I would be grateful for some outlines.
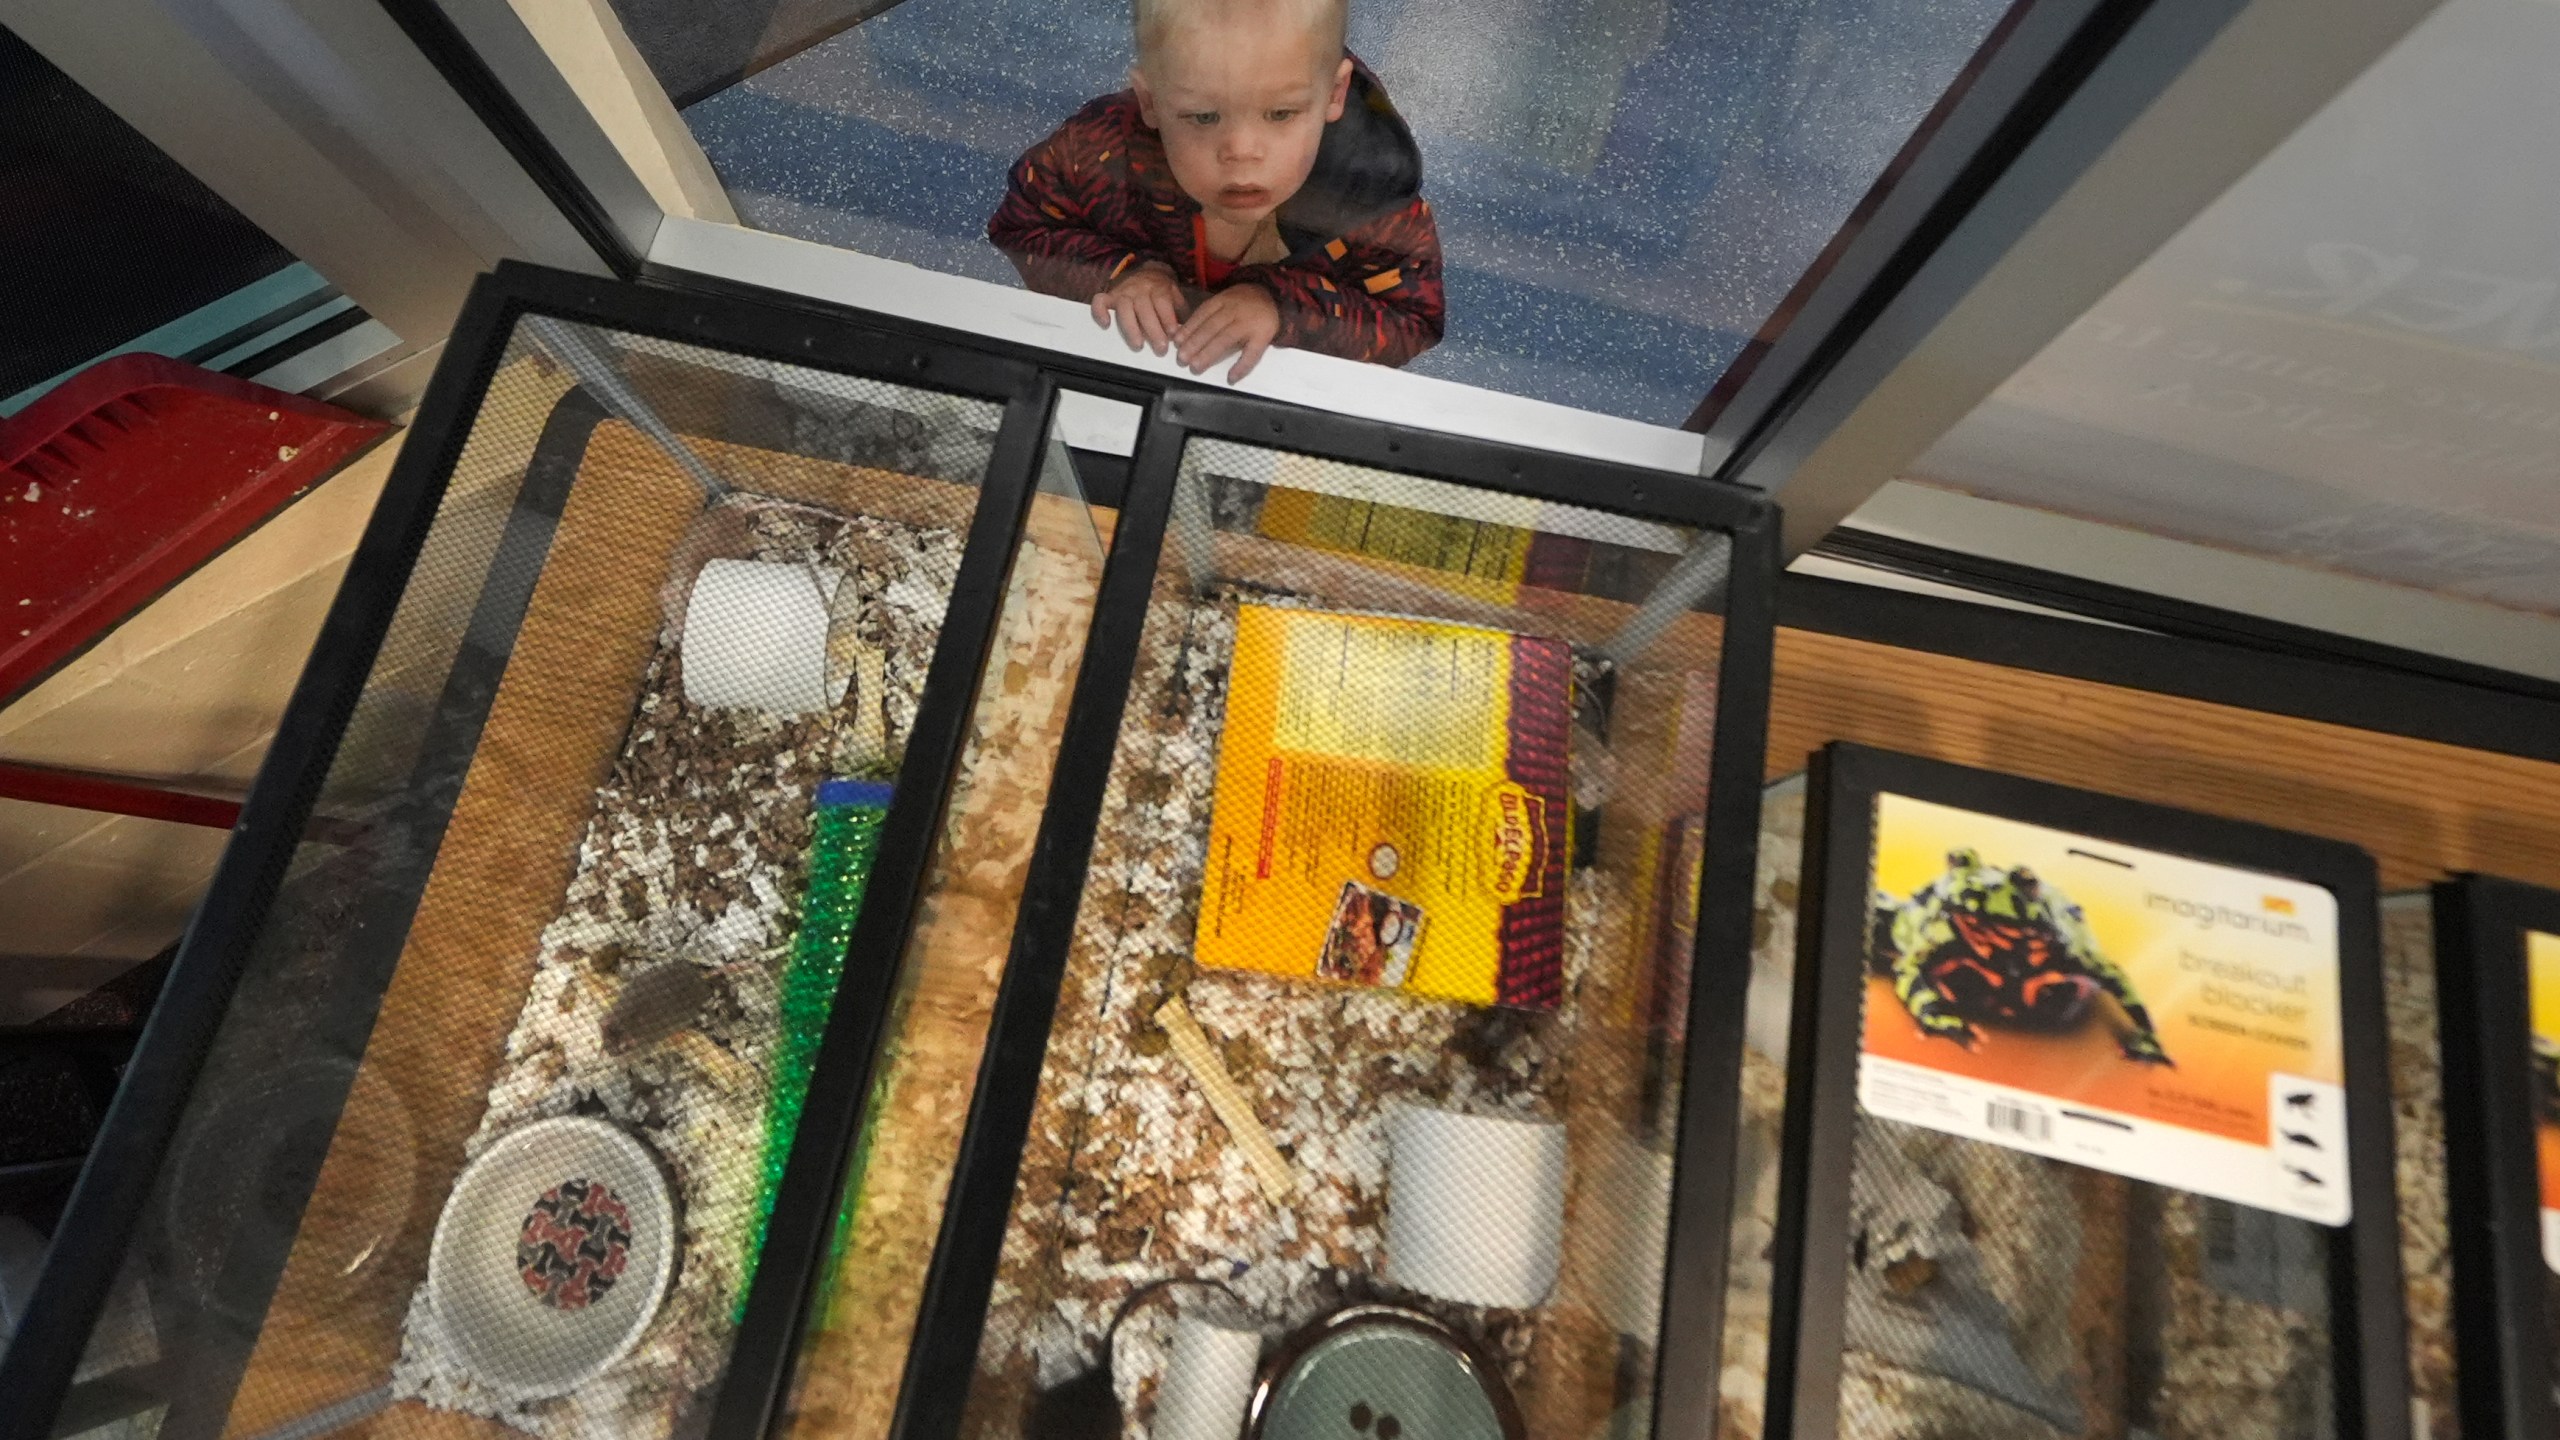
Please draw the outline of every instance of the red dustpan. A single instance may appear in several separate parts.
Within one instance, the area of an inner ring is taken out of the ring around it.
[[[0,704],[5,704],[382,435],[390,427],[347,411],[154,355],[132,354],[104,360],[64,382],[24,411],[0,423]]]

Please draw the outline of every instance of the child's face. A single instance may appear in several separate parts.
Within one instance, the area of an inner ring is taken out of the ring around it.
[[[1352,67],[1348,57],[1328,66],[1330,48],[1287,14],[1287,6],[1236,6],[1218,25],[1179,25],[1131,77],[1145,122],[1160,133],[1177,183],[1212,216],[1232,224],[1256,225],[1299,190],[1312,168],[1325,124],[1343,112]]]

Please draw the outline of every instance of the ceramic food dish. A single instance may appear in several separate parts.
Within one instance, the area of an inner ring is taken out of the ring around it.
[[[435,1325],[452,1353],[475,1378],[493,1389],[528,1398],[566,1393],[600,1374],[634,1347],[664,1298],[674,1269],[675,1199],[654,1154],[639,1141],[606,1122],[581,1116],[533,1122],[501,1138],[460,1175],[433,1234],[426,1288]]]
[[[1326,1316],[1291,1338],[1264,1368],[1249,1410],[1244,1440],[1525,1440],[1526,1429],[1513,1397],[1486,1356],[1462,1336],[1428,1315],[1390,1305],[1355,1305]]]

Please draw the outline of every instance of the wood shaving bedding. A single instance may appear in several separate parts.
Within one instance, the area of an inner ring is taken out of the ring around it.
[[[1030,1395],[1087,1368],[1119,1302],[1140,1285],[1171,1274],[1213,1279],[1230,1288],[1269,1333],[1295,1327],[1355,1296],[1377,1295],[1431,1311],[1487,1345],[1516,1385],[1532,1378],[1541,1326],[1556,1309],[1494,1312],[1389,1290],[1382,1284],[1387,1104],[1395,1099],[1525,1117],[1558,1118],[1573,1105],[1566,1055],[1576,1043],[1600,1044],[1581,1000],[1595,951],[1624,942],[1622,881],[1594,867],[1573,871],[1567,901],[1566,1001],[1554,1014],[1484,1009],[1393,993],[1196,967],[1190,958],[1238,595],[1166,607],[1151,617],[1099,831],[984,1334],[965,1433],[1014,1437]],[[1157,1006],[1180,993],[1300,1179],[1290,1204],[1275,1207],[1153,1018]],[[1114,1373],[1132,1436],[1144,1436],[1180,1301],[1170,1299],[1139,1309],[1120,1330]],[[1254,604],[1297,603],[1256,593]]]
[[[542,933],[542,955],[478,1129],[465,1148],[471,1158],[524,1122],[577,1112],[608,1118],[645,1140],[667,1167],[676,1191],[683,1234],[677,1276],[639,1346],[598,1379],[560,1398],[523,1403],[483,1388],[446,1355],[421,1288],[412,1298],[393,1395],[494,1419],[547,1440],[620,1440],[672,1433],[688,1401],[707,1393],[724,1369],[758,1178],[781,967],[797,923],[815,787],[831,773],[837,715],[783,716],[697,709],[684,701],[670,637],[664,635],[642,681],[628,736],[597,801],[560,914]],[[887,728],[894,757],[912,725],[962,547],[956,533],[863,517],[840,520],[747,497],[751,559],[836,566],[862,598],[855,623],[863,641],[885,652]],[[603,1047],[602,1023],[625,976],[670,961],[717,969],[713,996],[694,1027],[669,1041],[614,1058]]]
[[[2460,1428],[2451,1311],[2451,1271],[2442,1084],[2439,1049],[2432,914],[2426,894],[2385,897],[2381,933],[2391,1059],[2398,1210],[2404,1283],[2407,1291],[2413,1416],[2419,1440],[2458,1440]]]

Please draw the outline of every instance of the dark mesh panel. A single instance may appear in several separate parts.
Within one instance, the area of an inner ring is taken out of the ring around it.
[[[884,1049],[843,1201],[841,1249],[813,1295],[788,1407],[789,1434],[818,1437],[885,1436],[942,1224],[1005,961],[1060,746],[1106,551],[1083,501],[1066,449],[1053,436],[1011,580],[971,731],[970,749],[927,874],[919,919],[902,961]]]
[[[1486,1412],[1459,1393],[1415,1399],[1442,1331],[1482,1357],[1489,1405],[1516,1407],[1531,1435],[1589,1435],[1640,1422],[1652,1388],[1696,888],[1729,546],[1725,538],[1254,446],[1194,438],[1185,452],[963,1427],[972,1436],[1124,1433],[1168,1434],[1174,1367],[1230,1387],[1180,1400],[1203,1435],[1242,1415],[1233,1366],[1309,1345],[1310,1325],[1358,1304],[1390,1307],[1309,1349],[1346,1357],[1286,1383],[1339,1409],[1268,1420],[1270,1434],[1473,1435]],[[1415,1356],[1373,1372],[1358,1359],[1402,1346]]]
[[[471,1415],[558,1440],[683,1434],[716,1395],[777,1170],[922,689],[1001,412],[984,402],[532,317],[505,346],[203,1077],[194,1090],[92,1361],[168,1404],[159,1435],[317,1435],[366,1419],[371,1435],[443,1434]]]
[[[2056,1437],[2325,1437],[2335,1433],[2326,1242],[2319,1225],[1860,1113],[1855,1120],[1847,1236],[1847,1265],[1839,1433],[1855,1440],[2052,1440]],[[1765,803],[1741,1119],[1744,1137],[1727,1311],[1724,1436],[1754,1440],[1763,1433],[1772,1235],[1803,848],[1805,789],[1800,778],[1774,787]]]

